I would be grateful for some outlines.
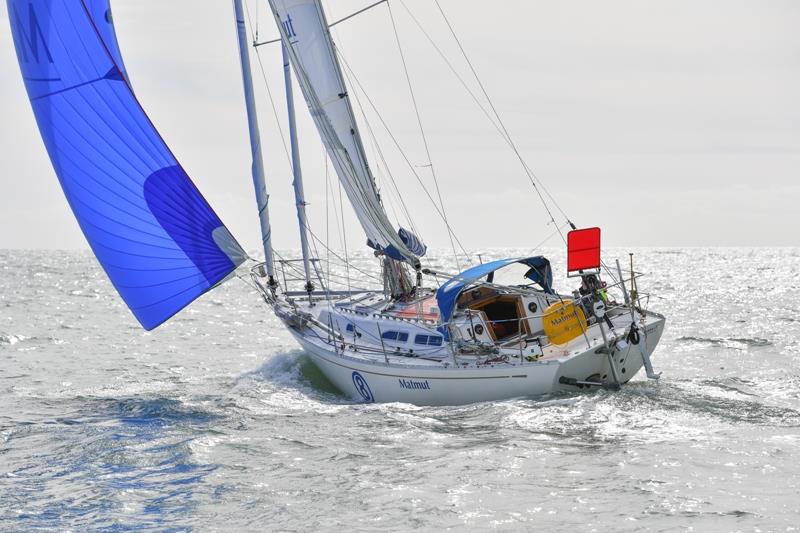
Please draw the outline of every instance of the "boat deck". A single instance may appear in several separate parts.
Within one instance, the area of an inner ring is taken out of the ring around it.
[[[518,367],[564,361],[572,357],[601,349],[605,343],[599,323],[593,322],[582,334],[563,344],[539,344],[541,337],[537,334],[523,334],[514,338],[506,339],[497,346],[497,353],[464,353],[445,341],[435,357],[420,353],[399,352],[387,343],[381,343],[380,338],[349,334],[342,340],[335,343],[328,333],[319,330],[310,341],[343,357],[359,362],[410,368],[442,368],[495,366]],[[401,320],[413,322],[424,321],[415,314],[408,318],[392,309],[380,310],[388,301],[380,294],[372,294],[346,302],[337,302],[333,307],[365,314],[364,319],[379,323]],[[632,319],[628,313],[618,312],[611,319],[614,328],[603,325],[608,339],[612,341],[624,337]],[[650,326],[663,319],[660,315],[648,313],[642,316],[637,314],[637,326],[646,331]],[[407,314],[409,307],[423,308],[427,301],[436,299],[430,296],[422,300],[405,304],[404,308]],[[322,305],[306,306],[306,310],[317,316]],[[429,323],[424,326],[427,332],[435,331],[433,324]]]

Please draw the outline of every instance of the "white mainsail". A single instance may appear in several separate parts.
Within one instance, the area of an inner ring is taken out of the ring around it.
[[[348,197],[369,240],[382,249],[393,249],[416,267],[420,261],[403,241],[389,220],[381,204],[374,180],[369,168],[361,139],[323,9],[319,0],[269,0],[279,30],[307,104],[324,145]]]

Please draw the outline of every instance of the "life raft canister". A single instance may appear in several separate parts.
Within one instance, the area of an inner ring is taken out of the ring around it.
[[[582,308],[575,306],[573,302],[558,302],[549,306],[545,311],[543,318],[544,331],[551,343],[559,345],[567,343],[582,334],[587,328],[587,322]]]

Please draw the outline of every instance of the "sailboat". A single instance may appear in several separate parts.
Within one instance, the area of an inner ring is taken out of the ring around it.
[[[204,199],[157,131],[135,96],[120,54],[108,0],[52,2],[45,0],[7,0],[13,37],[25,85],[43,139],[68,202],[92,250],[117,291],[145,330],[157,327],[206,292],[247,269],[254,288],[314,362],[338,389],[359,402],[404,402],[420,405],[452,405],[569,391],[621,387],[644,367],[648,378],[657,379],[650,360],[664,329],[665,316],[648,309],[648,297],[639,291],[632,263],[627,279],[618,261],[612,267],[602,261],[599,227],[571,228],[564,239],[567,249],[567,276],[579,287],[570,294],[560,294],[553,288],[553,270],[546,256],[533,255],[478,262],[459,272],[444,272],[423,264],[428,249],[418,234],[393,224],[386,212],[371,169],[329,24],[321,0],[268,0],[282,46],[294,185],[302,258],[278,259],[273,249],[264,166],[249,57],[249,43],[241,0],[233,0],[253,161],[252,172],[265,261],[254,262]],[[372,288],[336,290],[311,251],[295,120],[292,73],[296,80],[331,164],[381,270],[381,283]],[[518,285],[496,283],[494,273],[521,264],[525,272]],[[301,275],[286,276],[287,268]]]

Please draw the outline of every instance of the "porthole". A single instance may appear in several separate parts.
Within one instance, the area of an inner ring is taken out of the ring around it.
[[[536,313],[538,309],[538,306],[536,302],[530,302],[528,305],[528,310],[532,313]]]
[[[474,330],[476,335],[481,335],[484,333],[484,329],[483,325],[479,324],[474,326]]]

